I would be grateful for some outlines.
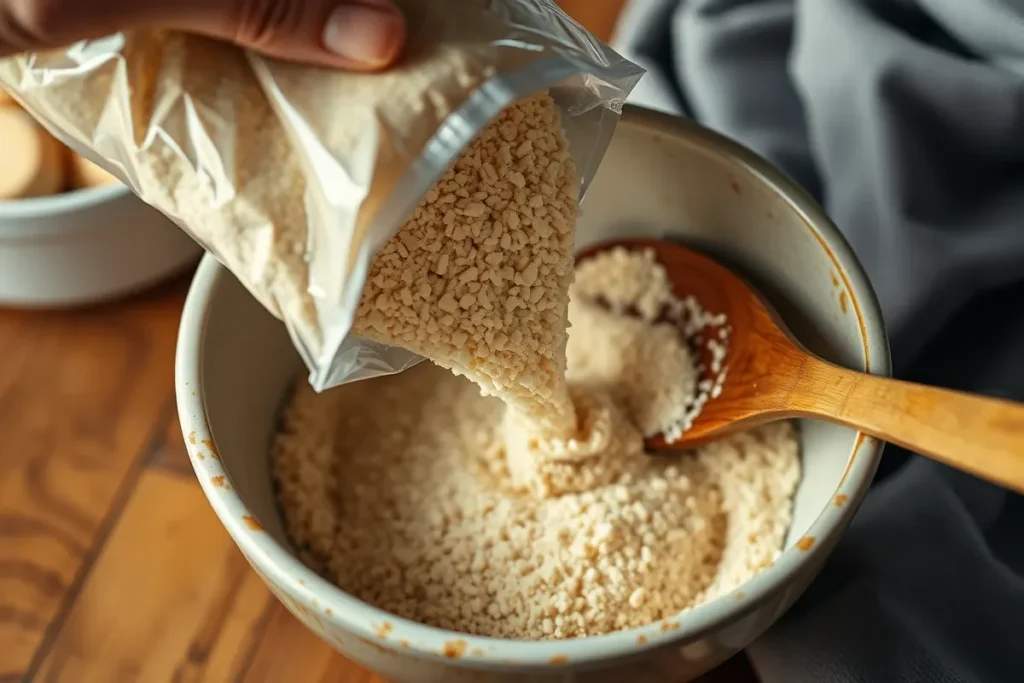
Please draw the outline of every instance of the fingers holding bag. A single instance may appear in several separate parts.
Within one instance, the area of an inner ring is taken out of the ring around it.
[[[273,57],[298,62],[354,70],[375,70],[386,67],[398,57],[405,39],[405,20],[391,0],[0,0],[0,57],[30,51],[62,46],[81,40],[137,28],[166,28],[224,39]]]

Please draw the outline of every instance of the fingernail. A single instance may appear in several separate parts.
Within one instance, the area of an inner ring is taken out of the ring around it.
[[[390,62],[398,50],[403,30],[401,17],[394,11],[361,5],[343,5],[332,12],[325,26],[323,41],[327,49],[350,60],[371,66],[381,66]]]

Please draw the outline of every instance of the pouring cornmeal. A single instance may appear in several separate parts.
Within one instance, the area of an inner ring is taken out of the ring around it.
[[[714,397],[705,402],[682,433],[645,439],[648,450],[685,449],[775,420],[797,417],[819,419],[847,426],[1007,487],[1024,492],[1024,405],[886,378],[846,369],[828,362],[809,352],[791,335],[754,290],[730,270],[706,256],[676,244],[655,240],[618,240],[589,248],[578,257],[579,262],[611,249],[653,250],[668,274],[677,297],[694,297],[704,309],[722,314],[727,321],[729,343],[723,359],[716,357],[714,335],[705,330],[697,334],[705,373],[714,372]]]

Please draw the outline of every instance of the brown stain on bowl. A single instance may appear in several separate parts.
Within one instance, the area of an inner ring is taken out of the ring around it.
[[[677,621],[666,621],[661,624],[660,629],[663,632],[678,630],[681,624]]]
[[[642,634],[638,635],[636,639],[636,643],[641,646],[646,644],[648,640],[646,635]]]
[[[483,649],[479,648],[475,648],[471,650],[470,654],[475,657],[481,657],[485,655],[485,651]]]
[[[813,548],[816,541],[816,537],[812,536],[805,536],[799,540],[796,544],[797,548],[802,551],[806,552]]]
[[[389,621],[384,621],[374,629],[375,634],[378,638],[382,639],[386,639],[393,629],[393,625]]]
[[[191,445],[197,445],[197,440],[196,433],[194,430],[190,432],[188,436],[188,440]]]
[[[835,269],[831,274],[833,286],[838,288],[842,285],[844,289],[843,294],[850,292],[849,297],[860,333],[865,372],[871,372],[871,359],[867,327],[857,297],[852,294],[853,290],[847,277],[834,253],[823,236],[817,231],[812,223],[800,216],[804,225],[815,238],[832,263]],[[840,487],[844,483],[856,461],[860,448],[866,442],[866,435],[858,432],[851,455],[839,483]]]
[[[255,531],[263,531],[264,527],[260,523],[260,522],[250,515],[243,515],[242,519],[245,524],[250,530]]]
[[[837,275],[846,290],[852,292],[853,290],[835,255],[823,236],[815,229],[813,225],[801,216],[802,221],[818,242],[820,246],[828,256],[836,270],[832,275],[835,282]],[[867,330],[859,304],[856,297],[851,295],[851,301],[861,337],[862,349],[866,371],[870,371],[871,362]]]
[[[843,474],[840,479],[839,486],[842,486],[859,454],[859,451],[862,445],[866,442],[867,436],[863,433],[858,432],[856,436],[852,451]]]
[[[556,655],[549,660],[549,663],[554,666],[560,666],[564,665],[568,662],[569,658],[567,655]]]
[[[205,439],[200,442],[207,447],[210,452],[211,457],[216,460],[220,460],[219,454],[212,440],[213,439]]]
[[[447,659],[458,659],[463,657],[468,647],[467,641],[463,640],[455,640],[444,643],[443,654]]]
[[[227,488],[226,479],[225,475],[219,475],[213,476],[210,480],[213,485],[218,488]]]
[[[363,644],[373,649],[382,654],[386,655],[390,655],[393,653],[391,651],[381,646],[375,642],[365,638],[359,637],[358,640]]]
[[[738,196],[742,195],[742,188],[736,180],[731,180],[730,186],[733,192]]]
[[[325,609],[325,615],[330,616],[334,613],[333,612],[332,608],[329,608],[329,607]]]
[[[410,645],[408,641],[404,640],[400,640],[399,642],[399,646],[404,649],[409,649]]]
[[[844,494],[837,494],[834,498],[834,505],[837,507],[841,507],[846,504],[848,500],[848,496]]]
[[[743,600],[746,596],[744,592],[740,591],[739,591],[735,593],[735,598],[738,602],[739,601]]]
[[[845,314],[847,311],[847,294],[845,290],[840,292],[839,297],[839,303],[841,311]]]

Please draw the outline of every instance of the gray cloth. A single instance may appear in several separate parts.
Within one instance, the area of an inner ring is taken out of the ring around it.
[[[628,50],[662,69],[684,112],[766,155],[817,196],[849,238],[878,291],[892,338],[895,374],[910,379],[1024,401],[1024,0],[667,0],[652,3]],[[748,651],[764,683],[1024,682],[1024,499],[889,446],[874,488],[825,570],[799,604]]]

